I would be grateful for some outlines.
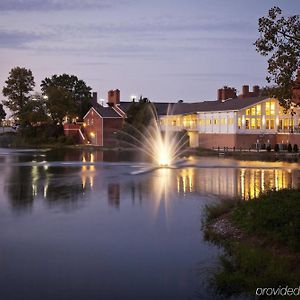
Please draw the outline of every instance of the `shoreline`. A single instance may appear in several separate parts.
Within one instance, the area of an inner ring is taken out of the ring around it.
[[[300,190],[287,189],[278,191],[271,191],[252,200],[246,201],[239,199],[226,199],[206,207],[206,217],[202,225],[205,240],[218,246],[224,250],[224,254],[220,256],[218,266],[212,275],[212,282],[215,289],[221,294],[229,296],[246,293],[251,296],[255,296],[255,288],[271,286],[275,288],[279,285],[284,286],[296,286],[300,280],[300,271],[297,267],[300,263],[300,237],[297,233],[300,229],[299,215],[300,211]]]

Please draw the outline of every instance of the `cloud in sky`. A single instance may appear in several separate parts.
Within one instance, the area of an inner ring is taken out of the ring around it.
[[[8,31],[0,30],[0,48],[11,48],[15,49],[28,48],[28,46],[25,46],[32,42],[44,40],[45,39],[45,35],[43,34],[39,34],[31,32],[13,31]]]
[[[71,72],[85,80],[93,78],[88,84],[103,91],[112,88],[120,88],[123,96],[139,92],[158,100],[196,98],[214,99],[216,89],[226,83],[237,87],[243,83],[263,85],[266,69],[266,60],[256,53],[253,44],[258,35],[257,28],[257,21],[260,16],[265,15],[268,9],[275,4],[271,0],[255,0],[241,4],[241,0],[227,0],[224,7],[224,0],[162,0],[141,0],[137,1],[129,0],[0,0],[0,61],[1,59],[0,88],[10,69],[16,65],[23,65],[31,67],[38,81],[55,73]],[[295,11],[294,2],[290,0],[277,0],[277,4],[291,12]]]
[[[0,0],[0,11],[29,11],[58,10],[65,10],[82,9],[86,10],[91,9],[100,9],[112,7],[112,6],[127,3],[128,0],[69,0]]]

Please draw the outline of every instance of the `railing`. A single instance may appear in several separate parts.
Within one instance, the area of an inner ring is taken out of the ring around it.
[[[296,127],[292,128],[278,128],[278,132],[281,133],[300,133],[300,127]]]

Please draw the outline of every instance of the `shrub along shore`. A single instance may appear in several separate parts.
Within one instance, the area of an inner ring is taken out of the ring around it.
[[[242,294],[254,296],[258,288],[299,287],[300,280],[300,189],[286,189],[278,191],[270,191],[252,200],[247,201],[235,200],[224,200],[206,207],[206,217],[203,224],[205,237],[208,241],[219,245],[224,248],[224,254],[219,257],[219,266],[212,276],[212,283],[218,292],[228,297],[237,294]]]

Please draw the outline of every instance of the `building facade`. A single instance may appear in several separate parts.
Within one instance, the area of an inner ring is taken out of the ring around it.
[[[172,130],[179,131],[184,129],[188,132],[191,147],[214,148],[220,147],[239,148],[245,149],[254,148],[264,148],[268,145],[274,146],[276,144],[296,144],[300,145],[300,108],[291,106],[290,110],[286,111],[281,107],[277,99],[257,96],[259,92],[259,88],[255,85],[253,92],[249,92],[249,87],[243,86],[243,94],[238,97],[226,99],[226,90],[229,89],[229,95],[234,96],[232,88],[224,87],[224,89],[218,90],[218,100],[193,103],[180,103],[173,105],[173,113],[159,117],[162,130]]]

